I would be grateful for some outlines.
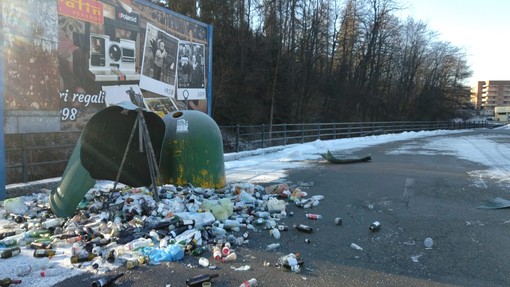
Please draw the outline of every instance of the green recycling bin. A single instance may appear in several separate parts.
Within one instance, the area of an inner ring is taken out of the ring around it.
[[[81,144],[82,135],[81,135],[74,149],[70,159],[61,179],[57,187],[52,190],[49,199],[50,207],[54,214],[60,217],[70,217],[74,215],[78,205],[85,195],[95,184],[96,180],[92,178],[89,172],[85,169],[80,160]]]
[[[224,187],[226,182],[225,171],[223,145],[221,131],[213,119],[203,112],[191,110],[183,110],[181,111],[176,111],[166,115],[163,119],[166,129],[161,151],[160,164],[160,172],[162,183],[172,184],[178,186],[182,186],[186,184],[191,184],[198,187],[209,188],[220,188]]]

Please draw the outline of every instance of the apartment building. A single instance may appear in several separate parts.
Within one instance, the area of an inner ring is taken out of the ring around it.
[[[477,86],[472,88],[472,101],[476,108],[477,109],[482,111],[486,114],[490,114],[494,115],[495,107],[505,107],[510,106],[510,81],[506,81],[498,80],[495,81],[489,80],[485,81],[478,81]]]

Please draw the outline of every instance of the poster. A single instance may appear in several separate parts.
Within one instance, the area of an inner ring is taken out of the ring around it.
[[[194,109],[209,113],[210,97],[208,86],[210,56],[211,26],[148,2],[123,0],[2,0],[0,4],[0,17],[3,39],[2,59],[4,68],[3,79],[4,90],[3,95],[6,124],[16,132],[47,131],[81,130],[94,114],[121,98],[130,99],[126,91],[133,89],[134,95],[142,97],[139,102],[147,109],[163,114],[176,109]],[[185,74],[182,64],[188,56],[188,64],[194,61],[189,52],[197,55],[194,67],[199,69],[193,81],[190,73]],[[19,125],[28,117],[33,117],[37,125]],[[156,61],[157,53],[165,55]]]

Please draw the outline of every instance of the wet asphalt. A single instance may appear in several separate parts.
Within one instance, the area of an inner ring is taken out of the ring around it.
[[[218,269],[212,270],[199,266],[197,257],[186,255],[182,261],[165,263],[155,266],[143,266],[128,270],[121,266],[112,273],[126,272],[114,286],[186,286],[186,279],[201,274],[220,274],[212,280],[212,286],[238,286],[245,280],[256,277],[259,286],[510,286],[510,278],[508,249],[510,245],[510,214],[508,209],[484,210],[475,207],[494,197],[508,198],[508,190],[496,180],[485,180],[483,187],[474,183],[468,172],[488,168],[450,155],[427,153],[421,146],[426,139],[413,140],[380,145],[356,151],[356,155],[363,156],[370,153],[373,161],[353,164],[331,164],[325,161],[310,162],[306,169],[290,169],[286,182],[292,187],[298,186],[311,195],[319,194],[326,196],[319,205],[310,209],[302,209],[290,203],[286,210],[294,215],[280,221],[290,227],[288,231],[283,231],[280,240],[272,239],[267,230],[250,233],[249,244],[235,248],[238,260],[228,263],[217,262]],[[304,262],[299,274],[274,266],[279,256],[300,252]],[[96,274],[83,274],[63,281],[55,286],[89,287]],[[313,234],[303,233],[291,227],[295,224],[305,224],[314,228]],[[404,145],[414,147],[417,153],[391,153]],[[305,213],[315,213],[324,216],[319,221],[305,218]],[[375,221],[380,221],[381,229],[373,233],[368,227]],[[266,251],[266,245],[278,242],[282,245],[273,251]],[[486,130],[473,132],[483,137],[499,131]],[[423,245],[427,237],[434,239],[430,250]],[[213,262],[212,253],[208,252],[203,255]],[[249,270],[239,271],[234,269],[249,265]],[[335,218],[342,218],[342,225],[335,224]],[[352,242],[364,250],[352,249]]]

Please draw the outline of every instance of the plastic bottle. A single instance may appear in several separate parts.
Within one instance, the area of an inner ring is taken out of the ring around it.
[[[42,227],[46,229],[48,229],[54,227],[60,226],[62,224],[63,220],[62,218],[52,218],[47,220],[42,223],[41,224]]]
[[[26,232],[23,232],[18,234],[6,237],[2,240],[2,241],[6,243],[7,246],[20,245],[25,238],[26,236]]]
[[[202,258],[199,258],[198,262],[200,266],[201,265],[203,267],[209,267],[210,263],[208,259],[204,257],[200,257]]]
[[[22,280],[7,278],[2,278],[4,279],[0,279],[0,287],[7,287],[11,285],[17,284],[21,284],[22,282]]]
[[[46,269],[50,267],[50,263],[48,258],[44,257],[46,258],[41,258],[34,261],[36,262],[31,262],[31,264],[22,264],[17,266],[16,269],[16,275],[19,276],[25,276],[29,274],[34,271]]]
[[[53,269],[48,269],[40,271],[40,274],[42,277],[55,276],[59,275],[63,273],[64,269],[60,268],[57,268]]]
[[[279,247],[280,245],[280,243],[272,243],[274,244],[270,244],[266,246],[266,251],[270,251],[275,249]]]
[[[354,243],[351,243],[350,247],[356,250],[363,251],[363,248],[358,245]]]
[[[281,235],[279,230],[278,228],[274,228],[270,230],[270,234],[276,239],[278,239],[276,240],[280,239]]]
[[[221,249],[219,247],[215,246],[213,248],[213,258],[216,260],[220,260],[222,256]]]
[[[235,252],[232,252],[230,253],[226,256],[222,258],[222,261],[223,263],[228,262],[235,261],[237,258],[237,256]]]
[[[93,281],[91,284],[91,287],[104,287],[113,286],[113,285],[116,280],[124,275],[124,273],[119,273],[119,274],[101,278]]]
[[[231,251],[230,246],[231,248],[231,244],[228,242],[226,242],[222,248],[221,251],[222,255],[225,256],[229,255]]]
[[[6,238],[1,240],[0,241],[0,248],[15,247],[17,245],[17,241],[11,238]]]
[[[1,251],[0,256],[0,258],[4,258],[3,259],[12,257],[20,254],[21,253],[21,249],[18,247],[10,247],[12,248],[7,248]]]
[[[203,282],[209,282],[210,280],[219,276],[219,274],[203,274],[187,279],[186,281],[186,285],[190,287],[201,287]]]
[[[300,272],[301,268],[300,266],[304,263],[299,253],[290,253],[288,254],[283,256],[279,258],[278,259],[278,264],[286,268],[291,270],[292,272],[296,272],[296,273]]]
[[[252,287],[257,286],[258,282],[257,284],[257,279],[253,278],[250,279],[242,283],[239,287]]]
[[[268,218],[270,215],[270,213],[265,211],[258,211],[254,213],[254,215],[260,218]]]
[[[322,219],[322,215],[318,214],[307,213],[306,216],[308,219],[319,220],[317,219]]]
[[[140,248],[149,246],[152,244],[152,240],[150,239],[144,238],[141,238],[134,240],[126,244],[125,247],[129,250],[134,250]]]

